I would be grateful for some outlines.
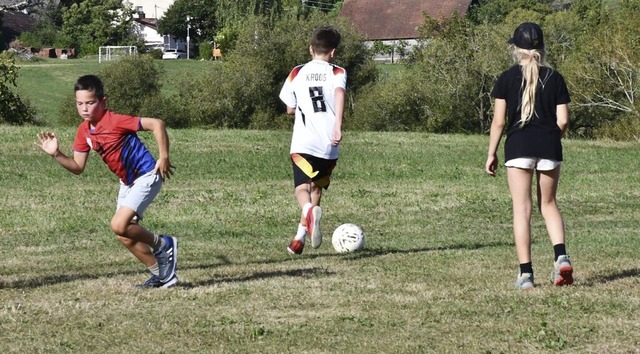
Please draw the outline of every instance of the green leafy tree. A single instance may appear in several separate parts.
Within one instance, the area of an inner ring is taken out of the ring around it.
[[[65,46],[80,48],[81,52],[85,54],[96,54],[99,46],[108,45],[141,45],[140,41],[132,26],[134,12],[130,5],[119,0],[85,0],[78,4],[75,3],[62,11],[63,23],[60,35],[68,41]]]
[[[176,0],[167,10],[162,18],[158,21],[158,25],[160,33],[177,37],[186,40],[187,34],[187,25],[190,25],[189,35],[191,40],[195,42],[199,42],[203,40],[212,40],[219,26],[218,23],[216,10],[219,0]],[[186,20],[189,16],[189,21]]]
[[[513,11],[517,9],[524,10],[528,10],[545,15],[552,13],[553,9],[551,5],[554,1],[528,0],[481,0],[476,4],[472,5],[469,11],[468,18],[472,23],[479,24],[483,23],[498,24],[504,22],[508,15]]]

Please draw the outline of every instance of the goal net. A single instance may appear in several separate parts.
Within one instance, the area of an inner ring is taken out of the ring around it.
[[[126,56],[137,55],[137,48],[134,46],[99,46],[99,53],[98,58],[99,62],[116,60]]]

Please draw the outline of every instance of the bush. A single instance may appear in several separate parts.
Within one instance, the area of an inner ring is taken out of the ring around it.
[[[200,78],[192,79],[188,85],[182,85],[176,99],[184,109],[180,114],[192,124],[216,127],[242,128],[253,127],[289,127],[290,123],[282,118],[286,108],[278,98],[279,92],[288,74],[294,66],[307,62],[311,59],[308,50],[311,34],[317,28],[331,22],[342,34],[343,42],[338,50],[336,64],[345,67],[348,72],[348,94],[354,94],[355,90],[374,78],[376,74],[369,52],[363,45],[363,37],[344,23],[323,15],[316,15],[303,20],[288,18],[278,21],[271,27],[266,19],[258,17],[247,19],[240,31],[234,49],[227,54],[221,67],[202,74]]]
[[[414,131],[423,129],[424,119],[428,114],[428,110],[425,92],[421,90],[420,82],[412,70],[405,73],[399,73],[385,80],[370,85],[365,89],[360,91],[352,116],[345,120],[345,127],[351,129],[381,131]]]
[[[604,138],[616,140],[621,140],[640,141],[640,118],[636,115],[625,115],[615,120],[606,122],[596,129],[594,135],[600,138]]]
[[[149,56],[153,59],[162,59],[163,53],[163,51],[159,49],[154,49],[150,51],[146,54]]]
[[[160,95],[161,90],[160,77],[163,71],[150,56],[129,56],[118,60],[110,64],[101,71],[100,76],[104,82],[106,94],[109,98],[107,102],[109,108],[119,113],[135,115],[139,115],[144,102],[155,96]]]
[[[212,52],[213,48],[211,44],[205,41],[199,44],[199,58],[202,59],[206,60],[210,60],[214,57]]]
[[[64,100],[60,106],[58,118],[56,122],[56,125],[71,127],[72,126],[76,126],[82,121],[77,111],[75,97],[75,93],[72,93]]]
[[[35,114],[35,110],[30,106],[29,102],[22,99],[18,94],[13,91],[12,87],[16,87],[16,83],[19,68],[15,64],[14,60],[1,53],[0,56],[0,122],[19,125],[27,123],[36,123]]]
[[[585,18],[579,17],[573,21],[583,25],[582,32],[572,35],[575,39],[571,47],[566,61],[562,63],[561,70],[567,81],[572,98],[572,111],[581,113],[572,115],[571,129],[582,129],[586,137],[599,137],[602,133],[604,138],[618,136],[625,140],[629,134],[637,134],[637,124],[632,121],[640,119],[639,105],[635,102],[640,102],[640,44],[637,38],[637,29],[640,25],[640,1],[635,0],[621,2],[619,9],[598,12],[601,16],[584,24]],[[628,128],[630,132],[623,132]]]

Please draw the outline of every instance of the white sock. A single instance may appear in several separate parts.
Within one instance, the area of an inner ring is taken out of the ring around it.
[[[301,224],[299,224],[298,227],[298,229],[295,237],[293,238],[296,240],[304,242],[305,241],[305,237],[307,233],[307,229]]]
[[[159,274],[159,268],[158,263],[155,263],[155,264],[149,267],[148,268],[152,275],[158,276]]]
[[[306,216],[308,212],[312,206],[312,204],[311,203],[307,203],[303,206],[302,211],[303,217],[307,217]]]

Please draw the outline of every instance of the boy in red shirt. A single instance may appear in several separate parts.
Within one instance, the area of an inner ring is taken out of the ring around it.
[[[79,78],[75,86],[76,104],[77,110],[83,121],[78,127],[73,147],[73,157],[67,156],[60,151],[57,138],[53,132],[42,132],[37,135],[38,141],[36,145],[51,156],[61,165],[73,174],[80,174],[84,171],[91,149],[95,150],[107,165],[120,179],[120,187],[116,212],[111,221],[111,228],[121,243],[148,268],[152,275],[141,287],[167,288],[176,284],[178,279],[175,273],[177,261],[177,239],[171,236],[154,234],[139,225],[138,221],[142,219],[144,212],[159,192],[165,178],[169,178],[174,173],[169,158],[169,141],[167,132],[163,121],[155,118],[144,118],[114,113],[106,109],[106,100],[102,81],[95,75],[87,75]],[[157,162],[136,134],[139,130],[152,131],[158,144],[159,156]]]

